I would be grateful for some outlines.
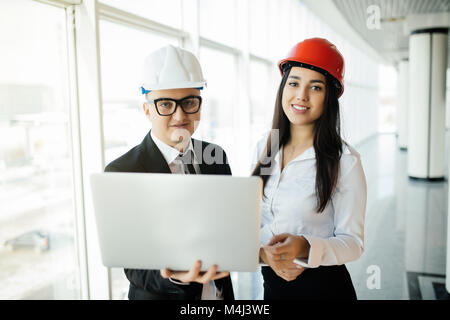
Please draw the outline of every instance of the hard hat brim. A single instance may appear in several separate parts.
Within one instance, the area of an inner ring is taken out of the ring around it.
[[[338,83],[339,89],[338,97],[342,96],[342,95],[344,91],[344,85],[343,81],[339,81],[334,74],[331,73],[326,70],[315,65],[311,63],[304,62],[303,60],[301,61],[293,59],[284,59],[278,62],[278,67],[281,75],[283,76],[284,71],[284,67],[287,63],[291,62],[298,63],[298,66],[310,69],[316,71],[325,75],[329,75]]]
[[[182,82],[178,82],[159,84],[146,84],[144,83],[140,86],[142,87],[146,90],[151,90],[149,91],[155,90],[176,89],[195,88],[206,87],[207,84],[206,81],[196,82],[192,82],[188,83],[184,81]]]

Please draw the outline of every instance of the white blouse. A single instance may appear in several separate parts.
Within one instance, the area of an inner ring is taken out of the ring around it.
[[[272,172],[265,186],[262,204],[260,239],[261,246],[267,244],[272,236],[281,233],[288,233],[305,237],[310,245],[309,259],[296,259],[297,263],[305,267],[313,268],[323,265],[340,265],[357,259],[362,255],[364,248],[364,224],[367,192],[366,181],[359,153],[352,147],[344,143],[342,156],[340,162],[340,172],[335,193],[323,212],[317,213],[315,188],[316,163],[314,146],[309,148],[296,158],[289,162],[280,173],[282,146],[275,157]],[[256,164],[266,145],[268,133],[258,142],[253,161],[253,169]]]

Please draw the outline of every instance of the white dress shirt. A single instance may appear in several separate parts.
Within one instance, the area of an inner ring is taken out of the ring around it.
[[[288,233],[304,237],[310,244],[309,258],[305,259],[297,259],[302,266],[312,268],[320,266],[339,265],[358,259],[362,255],[364,248],[364,224],[366,204],[366,181],[359,153],[352,147],[344,143],[342,156],[340,162],[340,170],[335,193],[323,212],[319,213],[315,211],[317,207],[315,189],[316,164],[315,151],[313,145],[287,164],[284,169],[280,172],[283,148],[275,155],[272,172],[265,186],[262,207],[260,237],[261,246],[267,244],[272,236],[281,233]],[[268,134],[267,133],[258,143],[253,160],[253,169],[258,159],[265,149]]]
[[[180,153],[178,150],[166,144],[154,135],[153,131],[151,131],[151,137],[162,154],[164,158],[168,164],[170,169],[173,174],[187,174],[184,169],[183,162],[177,158]],[[222,292],[217,289],[213,280],[203,285],[201,300],[223,300]],[[185,151],[184,151],[183,155],[187,153],[188,151],[192,151],[194,155],[193,164],[195,170],[197,174],[200,173],[200,169],[193,147],[191,139],[189,144]],[[189,283],[185,283],[177,281],[173,279],[169,278],[169,280],[176,284],[185,285],[189,285]]]

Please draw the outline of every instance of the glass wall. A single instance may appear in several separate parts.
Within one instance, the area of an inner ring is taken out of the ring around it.
[[[234,117],[236,112],[240,112],[236,108],[238,104],[236,90],[237,92],[236,69],[236,58],[233,54],[206,47],[200,47],[199,57],[207,83],[207,87],[202,92],[205,102],[202,110],[200,126],[196,135],[203,140],[217,144],[224,148],[233,171],[239,162],[239,155],[236,151],[237,130],[234,126]]]
[[[76,251],[75,238],[72,165],[68,95],[65,10],[26,0],[2,0],[0,19],[0,132],[0,299],[80,299],[79,266]]]
[[[249,66],[249,85],[250,107],[250,136],[251,134],[250,143],[256,153],[256,144],[262,137],[264,132],[268,131],[271,128],[276,96],[279,84],[277,80],[281,80],[280,72],[271,64],[252,59]],[[252,157],[247,160],[250,165]],[[250,166],[247,172],[250,172]],[[253,157],[253,155],[247,155]]]
[[[260,55],[262,57],[270,57],[269,47],[271,47],[267,36],[270,31],[271,24],[270,24],[268,0],[249,0],[249,10],[248,14],[249,24],[249,46],[252,53]]]
[[[199,0],[199,26],[200,36],[213,40],[217,42],[226,44],[230,46],[236,46],[237,42],[237,34],[239,31],[237,28],[237,0],[229,0],[225,1],[221,0]]]
[[[147,18],[159,23],[176,28],[181,28],[182,18],[182,4],[183,0],[152,0],[150,1],[146,0],[102,0],[101,2],[105,4],[131,13],[143,17]]]
[[[381,65],[379,68],[380,76],[379,86],[380,92],[380,103],[378,116],[379,116],[378,122],[379,124],[378,131],[381,133],[395,133],[397,128],[396,123],[396,107],[398,104],[397,91],[398,82],[397,76],[398,74],[396,69],[392,66]]]

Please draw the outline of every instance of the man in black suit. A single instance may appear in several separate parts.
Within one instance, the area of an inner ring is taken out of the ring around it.
[[[192,53],[178,47],[168,46],[155,51],[147,57],[143,67],[144,79],[141,89],[146,101],[143,105],[144,112],[152,124],[152,128],[141,143],[117,159],[108,164],[104,171],[111,172],[133,172],[191,174],[208,174],[231,175],[225,152],[219,146],[191,138],[200,120],[200,109],[202,101],[200,91],[206,84],[197,59]],[[217,272],[217,265],[213,266],[206,272],[200,272],[201,260],[194,262],[190,270],[186,271],[125,269],[125,274],[130,282],[129,299],[151,300],[156,299],[221,299],[230,300],[234,299],[233,289],[229,272]]]

